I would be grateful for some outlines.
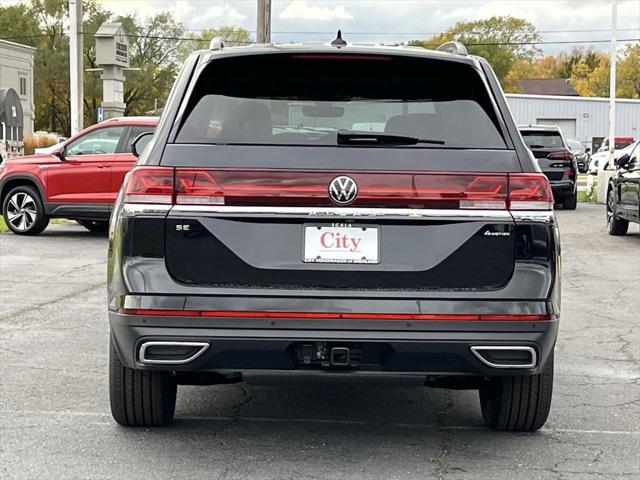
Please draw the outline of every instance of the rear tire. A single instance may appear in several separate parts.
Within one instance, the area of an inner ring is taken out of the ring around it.
[[[576,192],[571,195],[572,196],[566,197],[563,201],[563,209],[566,210],[575,210],[577,206],[577,192]]]
[[[609,235],[617,236],[626,235],[628,228],[628,221],[623,219],[618,218],[616,212],[617,208],[615,198],[615,194],[613,189],[609,189],[607,197],[607,228]]]
[[[109,363],[110,369],[109,380],[111,412],[116,422],[124,426],[138,426],[143,427],[164,426],[169,424],[174,417],[177,388],[177,384],[174,378],[170,376],[169,372],[136,370],[123,366],[112,339],[111,338]]]
[[[33,187],[26,185],[21,185],[11,190],[5,197],[2,207],[2,213],[8,228],[15,234],[20,235],[34,236],[39,234],[46,229],[49,223],[49,218],[45,212],[43,203],[38,191]]]
[[[107,233],[109,226],[109,222],[105,221],[81,220],[77,220],[77,223],[81,225],[91,232],[96,233]]]
[[[553,352],[543,372],[537,375],[529,376],[515,376],[493,377],[481,388],[479,393],[482,413],[485,424],[494,430],[505,431],[534,431],[542,427],[546,421],[550,410],[553,386]]]

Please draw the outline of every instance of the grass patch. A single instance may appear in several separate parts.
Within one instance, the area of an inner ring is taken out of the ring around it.
[[[0,233],[8,231],[8,228],[4,220],[4,217],[0,215]]]
[[[581,191],[578,191],[578,201],[581,202],[592,203],[596,203],[597,199],[597,185],[593,184],[591,187]]]

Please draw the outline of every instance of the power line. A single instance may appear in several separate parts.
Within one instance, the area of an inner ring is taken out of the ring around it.
[[[345,36],[354,35],[436,35],[440,35],[447,32],[367,32],[349,31],[345,31]],[[611,32],[611,29],[579,29],[575,30],[536,30],[536,33],[552,34],[555,33],[606,33]],[[278,31],[272,30],[271,34],[326,34],[328,35],[335,34],[335,31]],[[185,32],[206,32],[216,29],[185,29]],[[639,31],[640,28],[628,28],[624,29],[617,29],[618,32],[627,31]],[[245,30],[250,33],[255,33],[255,30]],[[465,32],[471,34],[483,32],[475,32]]]
[[[599,39],[589,40],[584,39],[580,40],[545,41],[517,42],[462,42],[467,46],[502,46],[535,45],[570,44],[582,44],[605,43],[609,43],[610,39]],[[128,34],[123,35],[129,38],[183,41],[209,42],[211,40],[188,37],[178,36],[145,35]],[[52,34],[43,34],[25,35],[9,37],[0,37],[3,40],[11,40],[27,38],[41,38],[55,36],[61,37],[67,35],[56,32]],[[618,39],[617,42],[640,42],[640,37],[636,38],[632,38]],[[246,44],[251,44],[256,43],[251,41],[232,41],[233,43]],[[87,32],[80,32],[84,35],[93,36],[95,33]]]

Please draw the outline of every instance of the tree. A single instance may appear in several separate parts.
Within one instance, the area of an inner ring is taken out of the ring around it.
[[[617,95],[620,97],[640,99],[640,44],[628,44],[623,53],[624,58],[620,60],[617,69]]]
[[[182,24],[174,20],[169,12],[160,12],[147,20],[144,24],[138,24],[136,18],[131,15],[118,17],[114,21],[122,23],[128,35],[130,46],[130,67],[140,70],[126,72],[124,99],[126,104],[125,115],[140,115],[154,109],[156,104],[163,105],[168,95],[178,70],[179,66],[176,53],[179,40],[185,32]]]
[[[207,47],[211,39],[218,37],[222,38],[225,43],[229,46],[243,45],[251,43],[253,40],[249,31],[241,27],[233,26],[223,26],[216,29],[210,29],[204,30],[198,34],[191,33],[187,35],[188,40],[181,41],[178,47],[178,59],[182,62],[186,59],[188,55],[194,51]]]
[[[597,53],[598,62],[593,68],[593,64],[583,60],[574,66],[570,80],[571,84],[581,96],[609,97],[610,63],[608,56],[602,53]],[[617,64],[616,96],[620,98],[640,98],[640,45],[629,44],[621,54]]]
[[[459,22],[442,33],[425,40],[415,40],[408,43],[412,45],[423,46],[427,48],[434,48],[443,43],[454,40],[463,43],[471,54],[479,55],[487,59],[492,66],[500,81],[504,80],[518,59],[531,61],[541,51],[533,45],[541,38],[534,25],[523,19],[507,16],[494,17],[487,19],[464,22]]]

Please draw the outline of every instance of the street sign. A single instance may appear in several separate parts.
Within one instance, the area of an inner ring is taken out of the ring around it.
[[[104,119],[104,108],[102,107],[98,107],[97,110],[97,122],[99,123],[103,121]]]

